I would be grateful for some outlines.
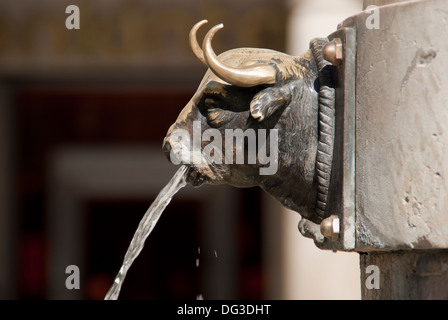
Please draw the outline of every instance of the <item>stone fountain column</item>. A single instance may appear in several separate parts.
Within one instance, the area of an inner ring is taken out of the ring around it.
[[[346,19],[329,38],[343,38],[343,57],[337,68],[337,96],[336,146],[338,154],[333,165],[331,198],[327,216],[333,215],[326,231],[328,238],[322,247],[328,249],[360,252],[362,299],[448,299],[448,163],[446,152],[448,145],[448,40],[448,2],[441,0],[419,1],[381,1],[365,0],[363,9],[372,4],[377,6]],[[346,36],[351,32],[356,36]],[[353,61],[348,55],[353,54]]]

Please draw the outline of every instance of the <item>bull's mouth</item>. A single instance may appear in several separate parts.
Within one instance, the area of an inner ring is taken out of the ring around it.
[[[188,172],[187,177],[187,182],[193,186],[198,187],[204,184],[204,183],[208,183],[212,180],[203,172],[201,172],[199,168],[192,166],[191,166]]]
[[[202,164],[198,166],[194,165],[191,165],[187,176],[187,183],[191,184],[191,185],[196,187],[200,186],[205,183],[216,184],[223,183],[224,179],[224,175],[226,171],[224,167],[215,164],[207,161],[207,164]]]

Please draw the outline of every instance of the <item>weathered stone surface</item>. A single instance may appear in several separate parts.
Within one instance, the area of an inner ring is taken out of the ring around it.
[[[448,299],[448,250],[431,250],[423,252],[418,250],[413,251],[393,252],[383,252],[361,253],[360,256],[361,278],[362,299]],[[377,266],[379,274],[379,288],[368,289],[365,282],[372,283],[373,280],[368,278],[373,276],[373,272],[366,272],[368,266]]]
[[[342,27],[357,27],[356,124],[356,251],[411,249],[448,248],[448,162],[445,155],[448,145],[448,90],[448,10],[448,2],[441,0],[404,2],[380,7],[380,29],[367,29],[365,21],[372,13],[363,12],[342,22]]]

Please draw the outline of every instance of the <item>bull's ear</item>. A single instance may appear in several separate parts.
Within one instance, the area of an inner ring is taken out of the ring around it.
[[[285,106],[290,102],[291,98],[291,93],[288,87],[269,87],[256,94],[252,100],[250,106],[250,112],[252,117],[260,122],[269,117],[277,111]]]

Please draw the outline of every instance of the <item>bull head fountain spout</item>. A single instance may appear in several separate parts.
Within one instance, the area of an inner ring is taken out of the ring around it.
[[[208,21],[204,20],[195,25],[190,32],[190,45],[195,55],[208,69],[197,91],[170,128],[163,142],[163,149],[170,161],[176,164],[185,163],[190,165],[188,183],[198,186],[203,183],[220,184],[225,183],[238,187],[260,187],[287,207],[299,213],[303,218],[298,227],[303,235],[312,237],[319,242],[324,240],[318,226],[324,218],[332,158],[334,110],[334,93],[331,83],[331,73],[326,72],[330,64],[322,57],[322,48],[327,43],[327,39],[313,39],[309,50],[299,57],[267,49],[243,48],[230,50],[216,56],[211,44],[213,37],[223,24],[213,27],[206,35],[201,49],[196,38],[196,31]],[[257,146],[251,149],[251,142]]]

